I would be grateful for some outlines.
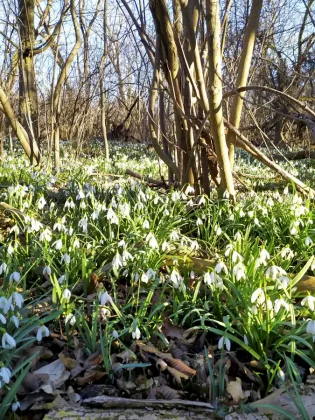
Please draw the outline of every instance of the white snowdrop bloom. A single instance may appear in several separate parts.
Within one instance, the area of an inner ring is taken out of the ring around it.
[[[130,214],[130,205],[127,203],[121,203],[123,204],[119,204],[119,210],[122,217],[123,218],[127,218]]]
[[[44,326],[40,326],[37,332],[36,338],[38,342],[42,341],[43,337],[49,337],[50,333],[49,329],[46,326],[42,325]]]
[[[274,311],[276,314],[280,311],[281,307],[284,307],[288,312],[290,309],[290,307],[288,303],[282,298],[278,299],[276,299],[274,303]]]
[[[312,239],[308,236],[307,236],[305,240],[305,245],[308,246],[312,245],[313,243]]]
[[[64,276],[63,274],[60,278],[59,276],[58,282],[59,284],[63,284],[66,278],[65,274]]]
[[[218,225],[217,224],[214,228],[214,231],[218,237],[219,236],[222,234],[222,230],[220,226]]]
[[[238,230],[234,236],[234,238],[237,242],[238,241],[242,239],[242,236],[240,232]]]
[[[286,247],[282,249],[280,254],[282,258],[286,259],[287,260],[292,259],[294,256],[294,252],[288,247]]]
[[[7,314],[10,309],[13,310],[14,308],[10,299],[6,299],[3,295],[1,298],[0,296],[0,309],[2,309],[3,313],[6,314]]]
[[[10,369],[6,367],[2,367],[0,370],[0,377],[2,381],[6,384],[9,384],[11,377],[11,373]]]
[[[280,267],[274,265],[267,268],[266,273],[266,277],[271,279],[274,280],[281,275],[285,275],[287,274],[285,270]]]
[[[283,191],[283,194],[286,195],[287,195],[289,191],[288,192],[288,187],[285,187]]]
[[[296,235],[298,232],[297,228],[294,226],[290,229],[290,234],[292,235]]]
[[[245,345],[247,345],[248,347],[249,343],[248,339],[246,335],[243,336],[245,337],[243,337]]]
[[[118,243],[118,247],[125,247],[126,245],[126,243],[124,239],[123,239]]]
[[[260,257],[261,261],[265,262],[270,259],[270,255],[268,251],[264,248],[262,248],[260,252]]]
[[[64,206],[65,208],[69,208],[71,209],[75,208],[75,204],[72,199],[68,199],[65,204]]]
[[[6,324],[7,322],[7,321],[3,314],[0,313],[0,321],[2,324]]]
[[[42,227],[43,229],[43,224],[40,222],[34,219],[32,219],[31,222],[31,231],[35,232],[39,232]]]
[[[84,192],[80,190],[77,195],[76,198],[76,200],[81,200],[85,198],[85,196]]]
[[[191,240],[190,247],[192,250],[197,250],[199,249],[199,245],[197,241],[196,240],[193,240],[192,242]]]
[[[168,251],[170,250],[170,246],[168,242],[166,241],[163,242],[161,247],[163,252]]]
[[[65,318],[65,323],[66,325],[69,321],[69,323],[72,327],[76,322],[76,318],[74,314],[68,314]]]
[[[14,225],[10,230],[10,233],[14,232],[14,233],[18,235],[20,233],[20,229],[19,229],[18,225]]]
[[[79,238],[75,238],[74,242],[73,243],[73,248],[75,249],[78,248],[76,249],[80,248],[80,243],[78,239]]]
[[[273,207],[274,206],[274,202],[271,197],[269,197],[266,202],[266,205],[270,207]]]
[[[239,212],[239,217],[242,218],[245,216],[245,212],[241,209]]]
[[[238,261],[243,261],[243,258],[238,252],[234,251],[232,253],[232,262],[235,263]]]
[[[210,286],[213,282],[214,281],[213,276],[212,278],[209,272],[206,272],[204,275],[204,282]]]
[[[258,310],[256,305],[253,305],[251,309],[250,310],[253,315],[257,315],[258,314]]]
[[[142,227],[145,229],[149,229],[150,225],[149,226],[149,221],[148,220],[144,220]]]
[[[310,320],[307,325],[306,330],[307,333],[312,335],[313,342],[315,342],[315,320]]]
[[[233,221],[234,221],[235,217],[234,213],[231,213],[231,214],[228,219],[228,220]]]
[[[147,284],[149,280],[149,279],[146,273],[142,273],[141,278],[141,282],[145,283]]]
[[[227,267],[224,262],[220,261],[216,264],[215,268],[215,272],[218,274],[222,273],[220,272],[223,271],[226,275],[228,271],[227,268]]]
[[[61,250],[63,246],[62,240],[60,239],[59,239],[53,243],[52,246],[57,250]]]
[[[80,220],[78,224],[78,227],[81,227],[83,232],[86,233],[87,233],[88,223],[87,217],[86,216]]]
[[[228,244],[226,248],[225,254],[224,254],[227,258],[233,250],[234,249],[234,245],[232,244]]]
[[[10,321],[14,323],[15,327],[18,328],[19,326],[19,320],[17,316],[11,316]]]
[[[179,273],[174,268],[170,276],[170,279],[173,284],[175,288],[179,288],[180,285],[183,281],[183,279]]]
[[[228,190],[224,191],[223,196],[223,198],[228,199],[229,199],[230,195],[228,191],[226,191]]]
[[[308,296],[304,298],[301,302],[302,307],[303,306],[307,306],[311,311],[314,311],[315,305],[315,297],[308,295]]]
[[[245,268],[245,266],[240,262],[234,266],[233,270],[233,274],[238,282],[239,281],[242,279],[246,279]]]
[[[268,298],[266,304],[266,306],[267,310],[272,311],[273,311],[273,305],[272,301]]]
[[[62,295],[64,299],[69,300],[71,296],[71,292],[70,290],[66,288],[63,292]]]
[[[101,305],[104,306],[108,303],[112,305],[113,304],[113,300],[112,298],[107,291],[101,291],[98,296],[99,300]]]
[[[254,217],[254,211],[249,211],[248,214],[249,217],[252,218]]]
[[[129,260],[133,261],[131,260],[133,260],[133,256],[125,249],[122,254],[122,259],[124,264],[125,263]]]
[[[205,196],[201,196],[198,202],[199,205],[204,205],[206,201]]]
[[[83,201],[81,201],[80,204],[80,209],[84,209],[83,210],[87,208],[85,207],[87,207],[85,202]]]
[[[253,293],[251,297],[251,303],[255,303],[259,305],[262,305],[265,301],[265,295],[264,291],[261,288],[257,288]]]
[[[280,275],[276,281],[276,287],[279,289],[287,289],[290,283],[290,279],[286,276],[282,276],[284,275],[281,276]]]
[[[64,261],[66,264],[69,264],[71,260],[70,256],[66,253],[62,256],[60,263],[61,261],[61,265]]]
[[[277,375],[279,378],[280,379],[283,381],[285,380],[285,374],[281,368],[277,373]]]
[[[13,299],[15,303],[18,308],[22,308],[24,302],[24,298],[23,297],[20,293],[16,292],[15,291],[12,295],[12,299]]]
[[[170,235],[170,240],[173,241],[179,240],[179,236],[177,231],[173,230]]]
[[[3,274],[1,273],[6,274],[8,270],[8,267],[6,263],[4,261],[0,266],[0,275],[1,275]]]
[[[112,261],[112,267],[117,270],[121,267],[122,267],[124,262],[122,256],[117,252]]]
[[[93,221],[98,220],[99,216],[99,212],[98,210],[94,210],[91,214],[91,217]]]
[[[13,402],[11,406],[12,412],[16,412],[20,407],[20,402],[16,401],[17,402]]]
[[[43,275],[47,275],[50,276],[52,272],[50,267],[49,266],[45,266],[43,270]]]
[[[39,236],[39,240],[42,242],[45,241],[50,242],[52,239],[52,235],[50,229],[47,228],[45,229],[41,232]]]
[[[2,347],[3,349],[8,348],[15,348],[16,346],[16,342],[14,338],[6,332],[5,332],[2,337]]]
[[[10,282],[15,281],[15,282],[19,282],[21,278],[21,276],[19,272],[14,272],[10,275],[9,280]]]
[[[196,221],[196,225],[199,226],[203,225],[203,222],[201,218],[200,220],[199,216]]]
[[[195,191],[193,186],[189,185],[188,185],[185,190],[185,194],[187,195],[192,194],[194,194]]]
[[[180,193],[178,191],[174,191],[171,196],[171,200],[174,202],[179,201],[180,199]]]
[[[231,343],[229,338],[222,336],[219,340],[218,345],[218,349],[222,349],[223,347],[224,344],[225,346],[228,352],[229,350],[230,352],[231,347]]]
[[[114,339],[118,339],[119,335],[119,333],[115,330],[113,330],[112,335],[112,336]]]
[[[132,333],[132,338],[135,340],[139,340],[141,337],[141,333],[139,328],[137,326],[136,328]]]
[[[7,249],[7,253],[10,255],[12,255],[14,253],[14,249],[10,243]]]
[[[165,216],[169,216],[169,214],[170,214],[168,209],[164,209],[163,214]]]
[[[40,197],[38,202],[38,206],[37,204],[39,210],[42,210],[47,203],[45,199],[43,198],[45,197]]]
[[[149,268],[146,273],[146,275],[148,278],[149,281],[150,279],[155,277],[156,273],[152,268]]]
[[[146,242],[148,242],[149,247],[152,249],[157,249],[159,248],[158,243],[155,237],[151,231],[147,236],[146,238]]]

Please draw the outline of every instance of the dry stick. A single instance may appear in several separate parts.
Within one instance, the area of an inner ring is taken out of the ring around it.
[[[236,137],[235,141],[235,145],[245,150],[258,160],[275,171],[279,174],[285,179],[290,182],[294,182],[300,192],[304,194],[307,192],[315,197],[315,191],[309,187],[297,178],[282,168],[277,164],[270,160],[271,159],[267,156],[251,143],[244,135],[225,119],[224,118],[224,123],[226,127],[230,130],[235,133]]]
[[[125,173],[128,175],[140,180],[145,181],[152,184],[160,186],[165,184],[161,181],[156,180],[151,178],[147,178],[141,174],[138,173],[127,169]]]

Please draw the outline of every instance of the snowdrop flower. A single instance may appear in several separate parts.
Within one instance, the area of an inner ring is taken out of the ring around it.
[[[88,223],[87,217],[86,216],[80,220],[78,224],[78,227],[81,227],[83,232],[86,233],[87,233]]]
[[[15,327],[18,328],[19,326],[19,319],[15,316],[11,316],[10,321],[14,323]]]
[[[146,238],[146,242],[147,241],[150,248],[153,249],[157,249],[159,248],[158,243],[155,237],[151,231],[147,236]]]
[[[294,226],[293,226],[290,231],[291,236],[292,235],[296,235],[298,232],[297,228]]]
[[[10,255],[12,255],[14,251],[14,249],[10,243],[7,249],[7,253]]]
[[[315,305],[315,297],[308,295],[310,296],[305,297],[301,302],[302,307],[303,306],[307,306],[311,311],[314,311]]]
[[[250,310],[253,315],[257,315],[258,313],[257,305],[256,307],[254,304]]]
[[[4,262],[0,265],[0,275],[2,275],[2,273],[5,274],[7,272],[8,268],[7,264]]]
[[[132,338],[135,340],[139,340],[141,336],[141,333],[138,327],[136,327],[136,328],[132,333]]]
[[[218,264],[216,264],[215,268],[215,272],[218,274],[222,273],[220,272],[222,271],[227,274],[227,270],[228,271],[226,266],[224,262],[220,261]]]
[[[197,241],[196,240],[193,240],[192,242],[191,240],[190,247],[192,250],[197,250],[199,249],[199,245]]]
[[[185,188],[185,193],[186,195],[190,194],[194,194],[194,187],[193,187],[189,185],[188,185],[186,189]]]
[[[279,277],[276,281],[276,287],[279,289],[287,289],[290,283],[290,279],[286,276],[279,276]]]
[[[44,326],[40,326],[37,332],[36,338],[39,343],[43,338],[44,337],[49,337],[50,333],[49,329],[46,326],[42,325]]]
[[[15,348],[16,346],[16,342],[13,337],[6,332],[5,332],[2,337],[2,348]]]
[[[278,276],[282,275],[286,275],[287,274],[285,270],[284,270],[280,267],[274,265],[267,268],[266,273],[266,277],[268,278],[272,278],[270,279],[275,280]]]
[[[312,335],[313,342],[315,342],[315,320],[310,320],[307,325],[306,330],[306,332]]]
[[[145,229],[149,229],[150,225],[149,226],[149,221],[148,220],[144,220],[142,227]]]
[[[265,295],[264,291],[260,288],[257,288],[253,293],[251,297],[251,303],[255,303],[255,301],[257,305],[262,305],[265,301]]]
[[[199,216],[196,221],[196,225],[199,226],[203,225],[203,222],[201,218],[200,220]]]
[[[163,252],[167,251],[165,250],[169,251],[170,249],[169,243],[166,241],[163,242],[161,247]]]
[[[41,210],[43,209],[46,204],[46,199],[45,201],[44,197],[40,197],[39,201],[38,202],[38,209]]]
[[[243,261],[243,257],[238,253],[239,252],[233,251],[232,256],[232,262],[235,263],[238,261]]]
[[[65,323],[66,325],[69,321],[69,323],[72,327],[76,322],[76,318],[74,314],[68,314],[65,318]]]
[[[118,243],[118,247],[125,247],[126,245],[125,241],[123,239]]]
[[[69,264],[71,260],[69,255],[66,253],[62,256],[61,261],[61,263],[66,262],[64,263]]]
[[[239,281],[243,278],[244,280],[246,277],[245,271],[245,267],[240,261],[238,264],[234,266],[233,270],[233,274],[235,277],[237,281]]]
[[[218,345],[218,349],[222,349],[222,348],[224,344],[228,352],[231,348],[231,344],[230,339],[224,336],[222,336],[219,340]]]
[[[11,308],[12,310],[14,309],[12,304],[11,301],[12,300],[7,300],[4,296],[0,297],[0,309],[2,309],[3,313],[6,314]]]
[[[286,195],[288,194],[288,187],[285,187],[283,191],[283,194]]]
[[[112,335],[112,336],[114,339],[118,339],[119,335],[117,331],[115,330],[113,330]]]
[[[0,375],[1,379],[5,384],[9,384],[11,377],[11,370],[6,367],[2,367],[0,370]]]
[[[229,256],[231,252],[234,248],[233,244],[228,244],[226,248],[225,255],[227,257]]]
[[[60,278],[59,276],[58,283],[61,284],[65,281],[66,277],[65,275],[62,275]]]
[[[12,295],[12,297],[16,304],[19,308],[22,308],[24,302],[24,298],[23,297],[20,293],[16,292],[15,291]]]
[[[16,225],[15,225],[10,229],[10,233],[14,232],[15,233],[18,235],[20,232],[20,230],[18,226]]]
[[[64,207],[67,208],[73,209],[75,206],[75,204],[72,199],[68,199],[65,204]]]
[[[277,375],[279,378],[280,379],[283,381],[285,380],[285,374],[281,368],[277,373]]]
[[[13,403],[12,404],[11,406],[12,412],[16,412],[20,407],[20,403],[18,401]]]
[[[49,266],[45,266],[43,270],[43,275],[47,275],[50,276],[52,272],[50,267]]]
[[[248,347],[249,343],[248,339],[246,335],[244,335],[243,339],[244,337],[244,341],[245,345],[247,345]]]
[[[80,248],[80,243],[78,239],[79,238],[76,238],[73,243],[73,248]]]
[[[83,191],[79,191],[79,192],[76,197],[76,200],[80,200],[85,198],[85,195]]]
[[[237,241],[241,240],[242,238],[241,234],[238,230],[238,232],[236,232],[235,236],[234,234],[234,239]]]
[[[62,240],[60,239],[56,241],[51,245],[57,250],[61,250],[63,245],[62,242]]]
[[[108,303],[112,305],[113,304],[113,300],[111,296],[109,295],[107,291],[101,291],[98,296],[101,306],[105,306]]]
[[[19,272],[14,272],[10,275],[9,280],[10,282],[15,281],[15,282],[19,282],[21,278],[21,276]]]
[[[223,198],[228,199],[229,199],[230,195],[228,191],[226,191],[228,190],[224,191],[223,196]]]
[[[292,259],[294,256],[294,252],[288,247],[286,247],[281,250],[281,257],[287,260]]]
[[[3,314],[0,313],[0,321],[2,324],[6,324],[7,321]]]
[[[166,209],[163,211],[163,215],[165,216],[169,216],[170,213],[169,213],[168,209]]]
[[[205,196],[201,196],[203,197],[200,197],[198,204],[200,205],[204,205],[205,203]]]
[[[222,234],[222,230],[220,226],[216,225],[215,224],[214,231],[218,237],[219,236]]]
[[[66,288],[63,292],[62,295],[64,299],[69,300],[71,296],[71,292],[70,290]]]
[[[289,305],[284,299],[280,298],[281,299],[276,299],[274,303],[274,311],[276,314],[280,311],[281,307],[283,307],[288,311],[290,310],[290,306]]]
[[[83,201],[81,201],[80,205],[80,209],[86,209],[86,203]]]
[[[180,285],[183,281],[183,279],[178,272],[174,268],[170,276],[170,280],[171,280],[175,288],[179,288]]]
[[[313,243],[312,239],[308,236],[307,236],[305,240],[305,245],[308,246],[312,245]]]
[[[174,191],[171,196],[171,200],[174,202],[178,201],[179,199],[180,201],[180,193],[178,191]]]
[[[133,256],[125,249],[122,254],[123,263],[125,263],[129,260],[133,261],[131,260],[133,260]]]
[[[141,278],[141,282],[145,283],[147,284],[149,280],[149,279],[146,273],[142,273]]]
[[[118,270],[121,266],[122,267],[124,262],[123,259],[119,253],[117,252],[112,261],[112,265],[113,269],[114,269]]]
[[[48,242],[50,242],[52,239],[51,231],[47,228],[45,229],[41,232],[39,236],[39,239],[42,243],[45,239]]]
[[[177,232],[175,230],[171,232],[170,236],[170,240],[173,241],[179,240],[179,236]]]
[[[260,252],[260,258],[263,263],[264,263],[268,260],[270,259],[270,255],[268,251],[266,249],[262,248]]]

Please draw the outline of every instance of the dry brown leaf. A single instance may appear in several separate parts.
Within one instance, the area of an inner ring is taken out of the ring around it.
[[[77,384],[80,386],[82,386],[86,384],[91,382],[95,382],[99,380],[106,375],[106,373],[101,371],[96,370],[92,370],[92,371],[86,373],[86,374],[84,377],[80,377],[76,379]]]
[[[60,353],[58,356],[59,358],[62,362],[66,368],[66,369],[70,370],[74,369],[77,365],[77,361],[74,360],[67,356],[63,353]]]
[[[178,359],[168,358],[164,358],[167,364],[174,368],[178,371],[185,374],[186,375],[191,375],[191,376],[196,374],[196,370],[192,369],[183,362],[182,360]]]
[[[134,352],[133,352],[129,349],[127,349],[122,352],[117,354],[116,357],[122,359],[122,362],[125,363],[129,363],[131,361],[135,361],[137,358]]]
[[[229,382],[227,386],[227,392],[231,395],[232,399],[232,404],[238,404],[240,400],[245,399],[246,396],[245,395],[242,388],[242,383],[240,379],[238,378],[235,379],[237,380]]]
[[[173,325],[170,321],[166,320],[165,320],[162,326],[162,331],[165,336],[165,337],[172,338],[179,338],[179,339],[183,337],[183,328]]]
[[[155,393],[155,397],[158,399],[172,400],[181,398],[180,394],[175,390],[173,388],[163,385],[165,386],[160,386],[156,388]]]
[[[167,368],[168,372],[172,375],[177,383],[177,384],[181,386],[181,380],[183,379],[187,380],[189,377],[181,372],[169,366]]]
[[[44,383],[49,380],[49,375],[47,374],[36,374],[29,372],[28,372],[24,378],[18,393],[21,394],[27,394],[27,393],[35,391],[40,388],[40,386]]]
[[[87,358],[84,363],[84,367],[87,368],[98,365],[101,363],[102,363],[103,359],[101,353],[97,352],[95,353],[94,353]]]
[[[136,343],[140,350],[148,353],[153,354],[161,358],[172,358],[172,355],[169,353],[163,353],[156,349],[155,347],[149,346],[139,341],[136,342]]]

